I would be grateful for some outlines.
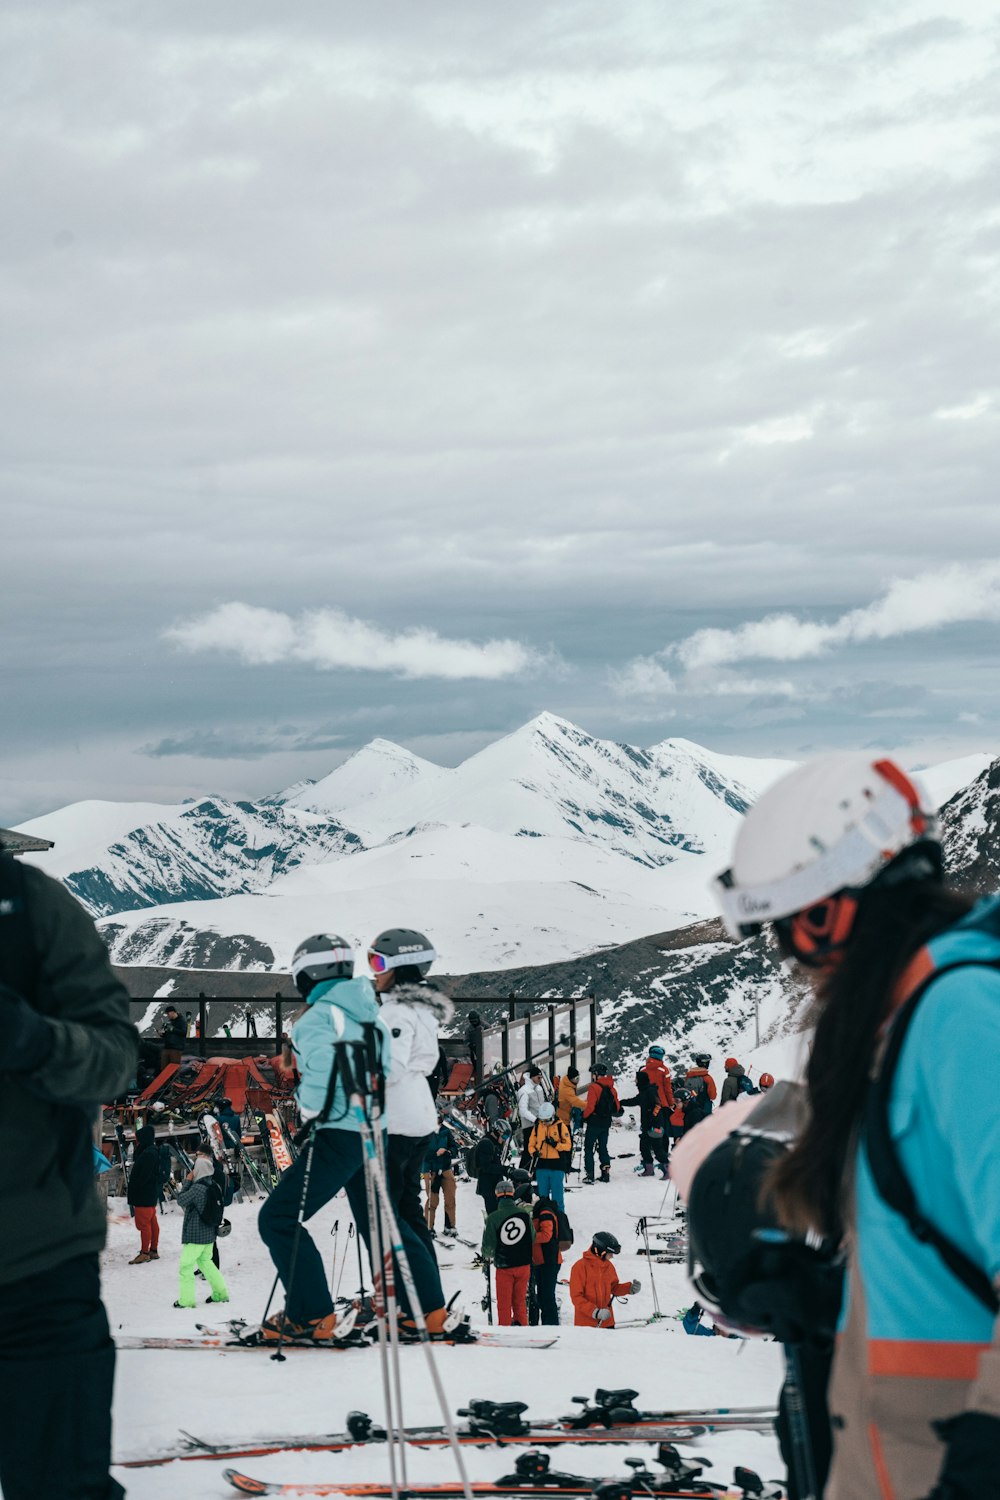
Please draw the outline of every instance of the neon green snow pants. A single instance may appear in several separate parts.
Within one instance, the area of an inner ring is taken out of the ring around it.
[[[213,1244],[183,1244],[179,1265],[179,1302],[182,1307],[196,1307],[196,1294],[194,1274],[196,1269],[201,1269],[215,1301],[229,1301],[227,1285],[221,1274],[212,1261]]]

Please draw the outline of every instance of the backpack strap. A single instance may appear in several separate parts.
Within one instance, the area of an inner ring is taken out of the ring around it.
[[[912,1233],[919,1241],[932,1245],[948,1269],[994,1316],[1000,1311],[1000,1299],[988,1275],[922,1213],[911,1183],[906,1175],[890,1130],[889,1105],[893,1081],[905,1038],[919,1002],[932,983],[946,973],[968,967],[985,967],[1000,971],[1000,961],[968,959],[945,965],[925,975],[895,1014],[879,1069],[868,1090],[864,1126],[864,1144],[876,1189],[883,1200],[906,1220]]]

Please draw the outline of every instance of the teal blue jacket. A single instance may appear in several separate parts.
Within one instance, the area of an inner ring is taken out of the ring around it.
[[[924,1494],[941,1464],[942,1449],[932,1424],[967,1409],[1000,1414],[1000,1333],[989,1310],[949,1270],[933,1247],[916,1239],[907,1222],[878,1196],[863,1143],[855,1158],[852,1252],[848,1290],[831,1387],[830,1411],[839,1419],[829,1497]],[[893,1000],[900,1004],[937,969],[970,958],[978,963],[933,978],[920,998],[902,1047],[889,1099],[889,1125],[902,1163],[923,1213],[997,1284],[1000,1268],[1000,898],[990,898],[919,951],[909,965]]]
[[[316,985],[308,997],[308,1009],[295,1023],[292,1030],[292,1043],[300,1076],[297,1097],[301,1114],[306,1121],[319,1115],[324,1108],[337,1043],[362,1041],[369,1025],[375,1027],[379,1037],[384,1072],[389,1068],[391,1037],[380,1016],[373,986],[366,977],[335,980]],[[359,1123],[352,1113],[342,1081],[338,1078],[329,1116],[322,1127],[359,1131]]]

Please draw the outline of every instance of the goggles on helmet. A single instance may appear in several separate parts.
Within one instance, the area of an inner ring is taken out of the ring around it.
[[[434,963],[437,953],[432,949],[410,952],[405,952],[395,955],[384,955],[370,948],[367,955],[369,967],[374,974],[382,974],[392,969]]]

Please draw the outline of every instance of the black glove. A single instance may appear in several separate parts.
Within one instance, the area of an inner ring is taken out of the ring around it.
[[[54,1043],[54,1035],[46,1019],[8,987],[0,985],[0,1072],[25,1073],[34,1071],[48,1058]]]
[[[973,1411],[967,1411],[947,1421],[935,1424],[936,1430],[947,1445],[947,1452],[938,1482],[926,1500],[980,1500],[994,1492],[1000,1460],[1000,1417]]]

